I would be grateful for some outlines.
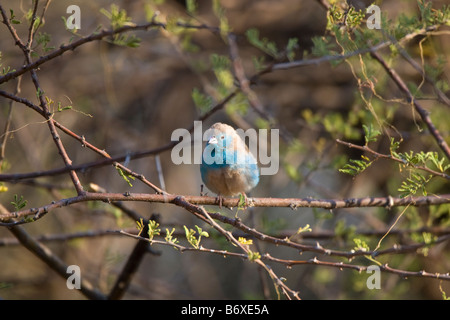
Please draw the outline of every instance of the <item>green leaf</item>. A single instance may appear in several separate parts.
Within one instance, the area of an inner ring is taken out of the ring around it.
[[[230,60],[225,56],[216,54],[212,54],[210,58],[212,64],[212,68],[217,79],[219,83],[226,89],[230,89],[233,87],[234,79],[233,75],[230,70],[231,64]]]
[[[290,38],[286,47],[286,57],[287,57],[289,61],[293,61],[295,58],[295,49],[299,48],[298,47],[298,39],[296,38]]]
[[[420,173],[415,173],[413,172],[409,175],[411,176],[404,181],[403,181],[401,185],[398,189],[399,192],[401,192],[400,197],[403,198],[408,196],[415,195],[418,191],[422,191],[422,195],[426,196],[428,193],[426,189],[425,188],[426,184],[431,180],[433,176],[431,174],[427,177],[426,177]]]
[[[116,4],[112,4],[109,11],[103,8],[100,9],[100,12],[109,19],[112,29],[115,30],[121,27],[126,26],[133,26],[135,25],[128,16],[126,10],[120,8]],[[112,43],[117,45],[130,47],[135,48],[140,46],[141,39],[134,35],[119,34],[115,34],[113,37]]]
[[[204,231],[199,227],[196,225],[195,226],[197,230],[197,232],[199,236],[199,241],[200,243],[200,239],[203,235],[205,237],[209,237],[209,234],[205,231]]]
[[[178,238],[173,238],[173,236],[172,236],[175,230],[175,228],[171,228],[173,229],[170,231],[166,228],[166,233],[165,240],[166,242],[175,244],[179,242],[177,239]]]
[[[186,9],[189,14],[194,15],[195,15],[198,7],[196,0],[186,0]]]
[[[253,65],[256,71],[258,71],[258,72],[264,69],[265,69],[265,58],[263,57],[258,57],[252,56],[252,59]]]
[[[151,241],[154,237],[156,235],[160,235],[160,230],[159,225],[156,221],[152,220],[150,220],[148,224],[148,232],[149,240]]]
[[[313,48],[312,46],[311,53],[317,57],[321,57],[329,55],[334,55],[337,53],[331,49],[335,47],[335,46],[332,42],[332,38],[328,36],[326,37],[314,37],[311,39],[313,43]]]
[[[228,39],[227,38],[228,33],[231,32],[231,28],[225,15],[225,11],[221,4],[220,0],[213,0],[213,11],[216,16],[219,20],[219,27],[221,35],[224,40]]]
[[[339,169],[340,172],[355,176],[359,174],[365,170],[371,165],[373,161],[371,161],[366,157],[362,155],[361,158],[363,160],[357,160],[351,159],[350,158],[349,163],[345,164],[343,168]]]
[[[395,140],[392,136],[390,139],[390,151],[391,155],[392,155],[398,158],[398,153],[395,151],[399,149],[401,141],[395,141]]]
[[[184,228],[187,241],[196,249],[200,248],[199,247],[199,242],[197,238],[195,236],[195,230],[191,229],[188,229],[185,225]]]
[[[136,48],[140,46],[141,40],[140,38],[134,35],[130,35],[132,36],[127,37],[124,39],[125,43],[125,45],[131,48]]]
[[[209,111],[213,105],[213,101],[211,97],[207,96],[200,92],[200,90],[196,88],[193,88],[191,96],[197,108],[201,110],[203,112]]]
[[[254,252],[250,250],[249,249],[248,256],[249,261],[254,261],[261,258],[261,254],[258,252]]]
[[[353,240],[356,246],[354,248],[355,251],[370,251],[370,248],[367,243],[363,240],[359,238],[354,238]]]
[[[139,237],[144,227],[143,221],[142,217],[139,221],[136,221],[136,226],[139,232],[138,231],[138,235]]]
[[[110,7],[110,11],[107,10],[103,8],[100,9],[100,12],[107,17],[110,21],[112,28],[115,29],[119,28],[127,24],[132,20],[127,15],[127,14],[126,10],[122,9],[120,9],[118,5],[114,4],[113,3]]]
[[[370,126],[363,125],[362,124],[365,135],[365,142],[366,146],[367,146],[369,142],[374,142],[377,140],[377,136],[381,134],[382,133],[378,130],[376,130],[374,129],[372,124],[368,125]]]
[[[279,53],[277,47],[275,43],[270,41],[266,38],[264,38],[260,39],[259,30],[255,28],[251,28],[246,31],[246,35],[249,42],[254,46],[267,54],[272,57],[277,58],[279,57]],[[291,43],[290,47],[294,47],[294,43]]]
[[[188,229],[185,225],[184,227],[186,238],[189,243],[196,249],[199,249],[200,244],[202,236],[203,237],[209,237],[209,234],[205,231],[204,231],[199,227],[196,225],[195,224],[196,231],[192,229]],[[198,238],[194,235],[197,233],[198,234]]]
[[[312,230],[309,224],[307,224],[303,227],[299,227],[296,233],[297,235],[304,232],[312,232]]]
[[[23,196],[20,196],[20,199],[16,193],[14,196],[14,201],[10,202],[14,207],[16,211],[18,211],[24,208],[27,204],[27,200],[24,199]]]

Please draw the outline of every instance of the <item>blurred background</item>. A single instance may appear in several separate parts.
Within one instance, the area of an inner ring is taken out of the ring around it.
[[[138,48],[121,47],[104,41],[91,42],[46,63],[39,68],[38,76],[46,95],[54,101],[55,119],[99,148],[113,155],[159,147],[169,142],[172,132],[179,128],[189,129],[202,113],[191,98],[193,88],[210,95],[217,80],[211,70],[210,54],[229,55],[229,49],[220,36],[208,30],[192,32],[190,40],[197,50],[185,50],[173,34],[156,28],[134,33],[143,40]],[[268,73],[259,78],[254,88],[268,115],[278,121],[284,133],[296,140],[296,148],[289,148],[281,141],[282,157],[280,170],[275,176],[264,176],[251,195],[257,197],[302,197],[335,198],[396,195],[399,181],[398,169],[393,163],[383,162],[353,179],[339,172],[336,166],[337,154],[357,158],[361,154],[335,144],[335,136],[321,124],[311,125],[305,117],[306,112],[321,116],[332,114],[344,121],[355,110],[364,109],[350,64],[342,63],[335,67],[325,64]],[[275,299],[270,279],[254,264],[234,258],[191,252],[181,253],[170,247],[154,246],[155,254],[147,254],[126,294],[125,299],[264,299],[263,287],[267,287]],[[283,48],[290,38],[297,38],[296,60],[312,47],[312,38],[326,34],[326,11],[319,1],[305,0],[225,0],[220,2],[232,29],[238,36],[237,44],[248,76],[256,73],[251,57],[268,57],[247,42],[245,32],[250,28],[257,28],[261,35]],[[290,288],[298,290],[303,299],[440,299],[439,281],[416,278],[406,279],[390,274],[382,274],[382,290],[369,290],[365,285],[368,274],[311,265],[290,268],[273,265],[276,274],[285,277]],[[268,234],[283,235],[309,224],[314,232],[336,231],[339,226],[346,230],[384,230],[393,222],[395,210],[368,208],[329,211],[307,209],[253,208],[240,215],[244,222]],[[84,299],[78,291],[66,289],[66,281],[21,246],[3,244],[0,248],[0,299]],[[45,243],[66,263],[79,265],[84,276],[105,293],[111,289],[136,241],[122,236],[108,236]],[[42,117],[19,103],[15,105],[5,156],[9,165],[1,173],[18,173],[54,169],[63,165]],[[86,203],[56,210],[36,222],[23,226],[32,235],[69,234],[82,231],[133,228],[136,223],[119,210],[105,203]],[[81,28],[77,33],[85,37],[100,27],[109,28],[109,22],[100,8],[110,9],[111,1],[61,1],[52,1],[45,15],[45,25],[39,30],[52,36],[46,47],[57,47],[78,38],[65,29],[62,17],[68,17],[67,6],[77,4],[81,10]],[[68,175],[36,179],[25,183],[7,183],[8,191],[0,194],[0,202],[11,211],[14,194],[23,195],[28,207],[38,207],[59,199],[75,195]],[[160,155],[165,188],[171,194],[200,195],[201,181],[198,165],[173,165],[168,151]],[[392,124],[403,136],[405,150],[438,150],[428,134],[417,130],[418,116],[402,104],[390,103]],[[185,210],[171,205],[129,202],[125,204],[145,217],[158,213],[162,229],[176,227],[179,239],[183,239],[183,226],[203,225]],[[381,260],[402,269],[440,271],[450,271],[448,243],[429,251],[427,256],[405,255],[384,256]],[[79,176],[86,189],[93,183],[111,192],[154,192],[136,180],[131,188],[111,165],[84,171]],[[250,107],[240,110],[226,107],[203,122],[203,130],[219,120],[237,127],[257,127],[259,116]],[[6,28],[1,26],[0,45],[2,67],[20,68],[23,58]],[[98,155],[61,133],[62,141],[75,165],[100,159]],[[154,156],[130,161],[126,166],[161,186]],[[417,15],[417,2],[408,0],[383,2],[381,8],[392,20],[403,14]],[[160,20],[176,17],[188,18],[184,1],[167,0],[160,4],[151,4],[160,11]],[[309,259],[315,256],[306,252],[301,256],[294,250],[258,242],[259,251],[287,259]],[[149,1],[114,1],[137,23],[145,23],[145,6]],[[449,34],[429,41],[425,58],[435,59],[435,52],[448,58],[450,50]],[[199,1],[197,21],[214,27],[219,23],[210,1]],[[24,22],[31,1],[7,1],[2,4]],[[422,76],[407,63],[399,59],[395,66],[404,78],[420,84]],[[348,250],[354,246],[351,240],[343,238],[319,239],[324,247]],[[28,73],[22,77],[20,96],[36,102],[36,94]],[[387,81],[381,94],[388,99],[402,97],[391,82]],[[202,242],[205,247],[235,249],[212,236]],[[4,128],[9,101],[0,97],[0,129]],[[15,25],[21,38],[26,39],[28,26],[24,23]],[[15,92],[16,80],[0,85],[1,90]],[[380,152],[388,152],[388,138],[376,142]],[[364,9],[371,1],[351,1],[357,9]],[[13,237],[6,229],[0,228],[0,240]],[[448,108],[436,107],[437,115],[448,117]],[[449,126],[444,123],[439,127],[445,137],[449,136]],[[352,141],[363,145],[364,140],[357,131]],[[423,104],[428,108],[436,105],[436,101],[424,99]],[[447,62],[442,75],[448,79],[450,69]],[[223,214],[233,217],[236,211],[222,209]],[[447,1],[433,1],[433,6],[439,8]],[[58,103],[72,108],[58,112]],[[438,186],[440,192],[448,191],[448,184]],[[303,243],[314,244],[317,240],[304,238]],[[424,85],[423,91],[432,95],[432,89]],[[354,263],[369,264],[362,257]],[[412,51],[415,59],[421,59],[416,50]],[[418,39],[409,45],[417,48]],[[450,292],[449,286],[443,283],[443,288]],[[40,47],[36,54],[45,54]]]

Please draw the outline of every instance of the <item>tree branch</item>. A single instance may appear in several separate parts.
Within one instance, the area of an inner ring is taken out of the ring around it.
[[[392,79],[403,93],[407,96],[408,102],[414,105],[415,109],[419,114],[432,135],[435,139],[437,143],[448,159],[450,160],[450,148],[442,136],[439,131],[432,122],[428,112],[422,107],[412,94],[404,82],[395,70],[387,65],[386,61],[381,57],[379,53],[373,51],[369,54],[377,61],[378,61]]]
[[[439,172],[431,169],[427,167],[413,164],[414,163],[407,162],[404,160],[391,155],[383,154],[377,152],[366,146],[362,146],[356,145],[352,143],[346,142],[336,138],[336,142],[343,145],[347,146],[347,147],[356,149],[370,153],[373,155],[377,158],[389,159],[407,166],[420,170],[425,171],[435,176],[450,180],[450,175],[447,174],[443,172]]]
[[[340,199],[289,198],[248,198],[248,205],[255,207],[281,207],[290,208],[294,210],[301,208],[317,208],[328,209],[372,207],[385,207],[387,208],[409,206],[424,206],[445,204],[450,202],[450,194],[444,194],[440,195],[422,196],[415,197],[395,198],[390,196],[386,197],[371,197]],[[99,193],[85,192],[84,194],[69,198],[59,200],[38,208],[32,208],[0,215],[0,220],[23,218],[29,216],[34,216],[30,221],[21,221],[13,223],[20,224],[30,222],[39,219],[47,213],[55,209],[65,207],[77,203],[92,201],[100,201],[109,203],[119,201],[132,201],[179,204],[179,197],[184,198],[186,202],[195,205],[219,205],[219,199],[216,197],[202,196],[184,196],[169,194],[123,193]],[[231,208],[238,207],[240,198],[222,198],[222,206]],[[1,225],[9,226],[10,224],[4,222]]]

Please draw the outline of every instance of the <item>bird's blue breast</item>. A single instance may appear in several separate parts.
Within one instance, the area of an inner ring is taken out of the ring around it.
[[[254,188],[259,182],[259,169],[253,157],[249,154],[244,156],[242,164],[238,160],[239,158],[236,152],[233,152],[221,147],[217,146],[211,151],[211,156],[218,160],[211,163],[211,158],[207,162],[203,156],[202,163],[200,167],[201,175],[203,181],[210,190],[218,194],[229,196],[247,192]]]

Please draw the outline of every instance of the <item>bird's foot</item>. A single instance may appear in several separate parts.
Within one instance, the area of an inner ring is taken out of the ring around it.
[[[203,192],[204,185],[202,184],[201,183],[200,192],[200,196],[206,196],[206,193]]]
[[[223,198],[219,193],[216,198],[216,203],[220,204],[219,205],[219,208],[222,209],[223,199]]]

